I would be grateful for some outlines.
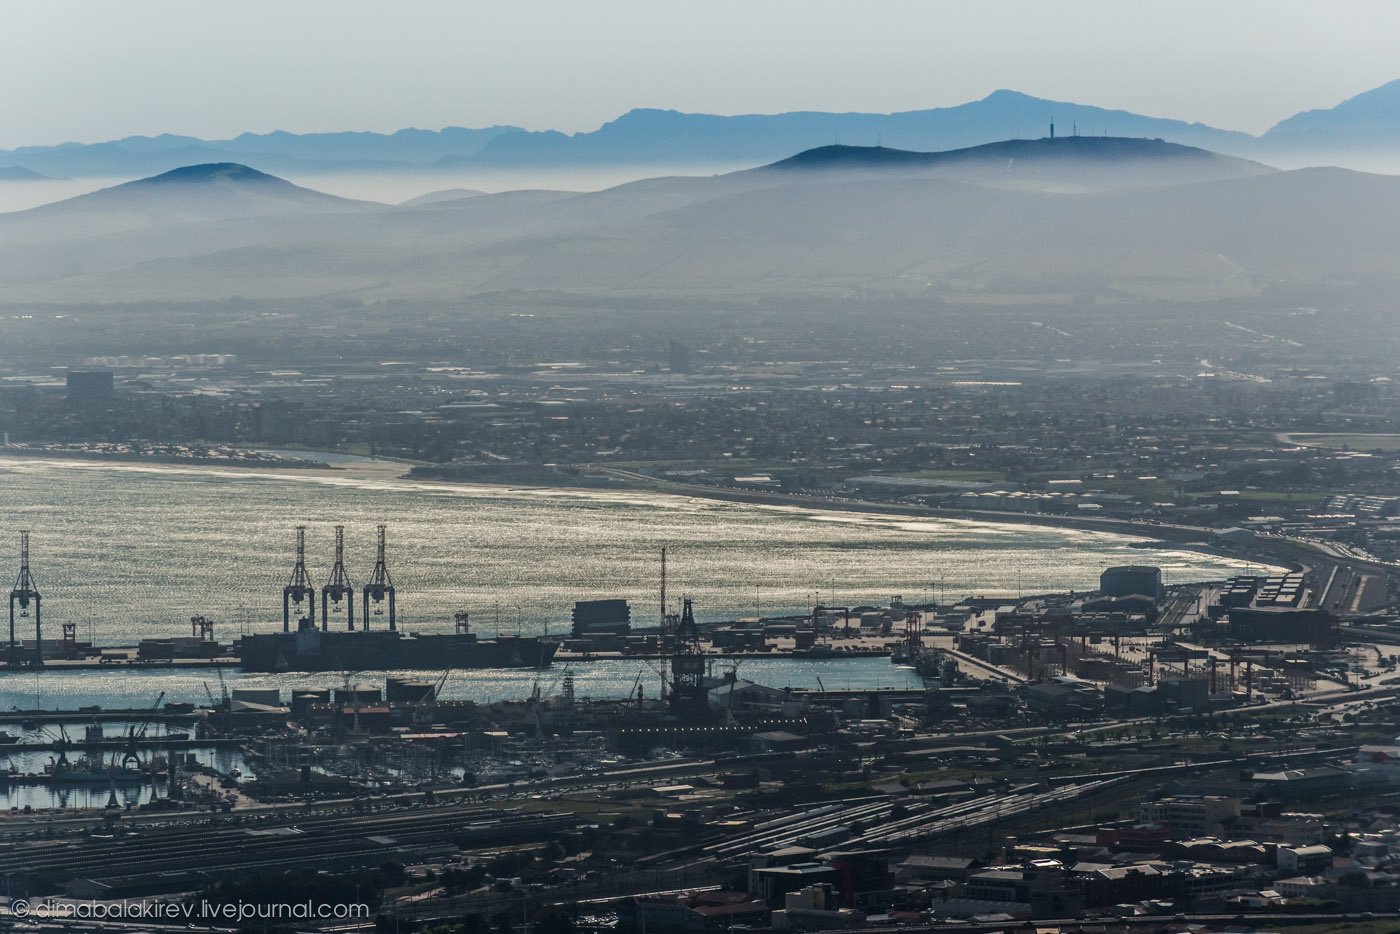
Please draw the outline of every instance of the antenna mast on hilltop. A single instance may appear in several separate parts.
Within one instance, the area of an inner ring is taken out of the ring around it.
[[[294,568],[287,584],[284,588],[283,602],[284,610],[284,632],[290,631],[291,604],[295,603],[300,614],[301,603],[309,600],[309,609],[306,617],[314,622],[316,603],[316,591],[305,566],[305,526],[296,526],[296,558]]]
[[[29,531],[23,529],[20,533],[21,553],[21,567],[13,588],[9,595],[9,664],[14,665],[19,663],[19,648],[16,638],[15,622],[16,618],[16,604],[20,609],[20,618],[27,616],[30,603],[34,605],[35,635],[35,652],[33,663],[37,666],[43,665],[41,618],[41,597],[35,580],[30,570],[29,555]]]
[[[344,525],[335,525],[335,554],[334,563],[327,583],[321,590],[321,606],[322,630],[326,631],[328,626],[329,603],[335,603],[338,613],[341,600],[347,600],[347,629],[354,630],[354,587],[349,578],[344,566]]]
[[[386,555],[386,525],[380,524],[377,529],[378,536],[377,561],[371,576],[363,588],[362,606],[364,618],[363,629],[369,630],[371,611],[371,601],[382,604],[387,594],[388,602],[388,626],[391,631],[396,629],[396,589],[387,570]],[[382,609],[374,612],[382,614]]]

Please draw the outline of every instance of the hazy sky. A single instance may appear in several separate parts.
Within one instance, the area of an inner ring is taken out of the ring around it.
[[[1050,98],[1121,108],[1257,132],[1300,109],[1324,107],[1400,76],[1400,2],[1264,0],[847,0],[246,0],[212,3],[195,0],[0,0],[0,147],[169,132],[214,137],[277,129],[301,131],[511,123],[534,129],[587,130],[637,105],[731,114],[813,109],[885,112],[957,104],[1005,86]]]

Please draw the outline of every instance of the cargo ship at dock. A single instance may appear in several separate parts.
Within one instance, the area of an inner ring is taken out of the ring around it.
[[[455,614],[453,633],[417,634],[397,629],[397,590],[388,569],[386,554],[386,525],[377,527],[377,559],[373,571],[361,590],[361,626],[356,629],[355,606],[356,591],[344,566],[344,526],[335,526],[334,562],[327,584],[320,589],[320,628],[316,626],[317,593],[305,564],[305,526],[296,526],[296,560],[283,594],[283,632],[245,635],[234,642],[234,652],[243,671],[260,673],[341,671],[547,668],[552,662],[559,643],[538,637],[498,635],[491,639],[482,639],[470,631],[470,616],[465,610]],[[371,630],[369,624],[372,617],[384,618],[388,628]],[[331,626],[332,615],[339,621],[343,611],[346,629]],[[293,606],[299,616],[293,625]]]
[[[323,631],[312,626],[304,626],[293,632],[255,634],[243,636],[233,644],[243,672],[310,672],[331,671],[547,668],[553,661],[559,643],[538,637],[501,635],[483,640],[472,633],[416,634],[393,630],[357,631]]]

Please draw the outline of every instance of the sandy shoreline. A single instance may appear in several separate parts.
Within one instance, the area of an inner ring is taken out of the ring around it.
[[[1162,543],[1177,549],[1240,560],[1240,552],[1212,546],[1213,529],[1198,527],[1161,525],[1117,519],[1057,516],[1043,514],[940,508],[865,500],[834,499],[763,491],[732,490],[660,480],[628,472],[606,470],[612,482],[599,484],[478,482],[409,477],[413,462],[364,457],[349,457],[307,450],[258,449],[287,457],[331,459],[324,467],[281,467],[274,465],[244,465],[116,458],[88,458],[35,454],[0,453],[0,466],[7,461],[94,469],[137,470],[166,470],[195,473],[274,477],[307,480],[344,480],[469,490],[521,490],[584,494],[631,493],[682,497],[786,509],[887,516],[893,518],[918,518],[990,525],[1027,525],[1099,533]],[[1279,556],[1260,553],[1252,559],[1266,566],[1280,560]]]

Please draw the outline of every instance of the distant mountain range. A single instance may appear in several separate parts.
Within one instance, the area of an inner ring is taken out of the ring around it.
[[[1148,299],[1219,300],[1305,290],[1311,295],[1392,295],[1400,286],[1400,178],[1337,169],[1275,170],[1258,163],[1161,141],[1088,136],[999,143],[931,155],[881,147],[821,147],[767,167],[714,176],[650,178],[598,192],[516,191],[497,194],[458,192],[394,207],[321,194],[235,163],[192,166],[26,211],[0,215],[0,288],[9,303],[205,302],[239,298],[283,301],[335,296],[346,301],[461,301],[470,296],[586,295],[629,300],[674,297],[753,301],[785,296],[889,296],[923,300],[1135,303]]]
[[[0,181],[35,181],[50,180],[50,177],[18,165],[5,165],[0,167]]]
[[[480,129],[448,128],[436,131],[407,129],[390,134],[351,132],[297,134],[279,131],[265,134],[246,133],[229,140],[209,140],[168,134],[152,137],[140,136],[93,144],[67,143],[55,146],[31,146],[0,152],[0,166],[20,166],[47,176],[106,178],[148,175],[192,164],[234,162],[254,165],[265,171],[375,171],[450,165],[479,152],[488,141],[499,135],[524,132],[516,127],[503,126]]]
[[[1400,145],[1400,80],[1349,99],[1331,109],[1309,111],[1284,120],[1260,137],[1210,126],[1040,98],[1002,89],[980,100],[956,106],[891,114],[800,112],[766,115],[719,116],[652,109],[635,109],[595,130],[573,134],[499,126],[477,129],[450,127],[437,131],[408,129],[389,134],[361,132],[244,134],[229,140],[206,140],[184,136],[131,137],[103,143],[24,147],[0,153],[0,168],[22,168],[45,176],[113,178],[152,174],[195,163],[239,162],[268,172],[413,171],[539,167],[663,166],[721,169],[777,160],[796,152],[830,144],[891,147],[907,150],[950,150],[1010,139],[1033,139],[1049,135],[1052,122],[1058,136],[1103,136],[1155,138],[1252,159],[1288,159],[1314,153],[1327,157],[1354,151],[1372,152]]]
[[[1267,132],[1262,140],[1280,147],[1302,147],[1319,149],[1338,148],[1371,149],[1393,147],[1400,142],[1400,79],[1349,99],[1332,108],[1307,111],[1281,121]]]

